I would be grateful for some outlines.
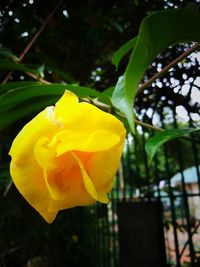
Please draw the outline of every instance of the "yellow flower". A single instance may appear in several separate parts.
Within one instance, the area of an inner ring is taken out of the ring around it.
[[[122,123],[112,115],[102,111],[93,105],[86,103],[79,103],[77,96],[67,90],[55,106],[48,107],[40,113],[24,127],[14,140],[9,153],[12,158],[10,168],[11,175],[14,182],[19,191],[23,196],[44,218],[49,224],[54,220],[59,210],[79,206],[89,205],[99,201],[103,203],[108,203],[107,193],[113,188],[113,180],[117,170],[122,152],[126,132]]]

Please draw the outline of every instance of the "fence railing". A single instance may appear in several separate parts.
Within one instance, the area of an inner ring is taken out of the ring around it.
[[[95,210],[97,224],[95,229],[97,237],[96,250],[96,267],[118,267],[120,262],[119,233],[119,229],[117,211],[117,203],[142,201],[151,202],[157,200],[161,201],[163,208],[162,217],[165,236],[165,246],[168,266],[189,266],[194,267],[199,266],[200,256],[200,161],[198,153],[200,145],[198,141],[198,136],[191,135],[189,139],[177,139],[162,147],[156,156],[151,166],[148,166],[144,146],[146,139],[152,134],[140,127],[137,132],[136,136],[129,135],[125,147],[119,171],[115,182],[115,186],[110,196],[110,202],[107,207],[99,204],[90,210]],[[178,123],[174,112],[172,127],[178,127]],[[163,124],[161,119],[163,128],[171,126]]]

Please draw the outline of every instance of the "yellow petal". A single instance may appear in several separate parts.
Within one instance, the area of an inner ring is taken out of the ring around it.
[[[40,138],[35,147],[35,155],[38,162],[43,169],[44,179],[49,193],[53,201],[49,209],[55,209],[56,206],[59,211],[63,207],[67,208],[72,206],[81,205],[81,203],[91,203],[91,198],[85,189],[79,165],[71,152],[65,154],[58,157],[55,157],[53,149],[54,147],[49,148],[47,144],[49,142],[44,138]],[[80,155],[81,157],[86,159],[85,155]]]
[[[22,195],[45,219],[49,223],[53,221],[57,213],[58,212],[48,212],[48,206],[52,200],[46,187],[45,182],[43,175],[42,170],[36,161],[34,155],[34,148],[35,144],[40,137],[44,135],[48,136],[57,132],[58,126],[54,116],[53,107],[48,107],[43,111],[39,113],[36,117],[27,124],[24,127],[14,140],[9,153],[12,158],[10,168],[11,175],[14,182],[19,191]]]
[[[119,136],[113,133],[104,130],[100,130],[89,134],[88,133],[71,131],[65,130],[55,135],[56,140],[57,138],[58,145],[56,151],[58,156],[69,151],[74,150],[82,151],[87,152],[94,152],[109,149],[117,144],[120,140]]]
[[[63,177],[59,176],[60,177],[56,177],[61,181],[57,185],[57,189],[53,185],[50,180],[50,177],[48,177],[49,182],[52,187],[51,191],[52,189],[56,191],[52,192],[57,198],[51,204],[48,209],[50,211],[48,212],[55,211],[70,208],[78,206],[85,206],[90,205],[96,202],[88,193],[85,188],[82,175],[80,168],[77,163],[77,165],[65,174],[66,173],[63,173]],[[56,178],[54,181],[56,182]]]
[[[94,199],[103,203],[108,203],[109,200],[106,193],[99,191],[97,191],[94,184],[92,180],[87,173],[85,169],[81,160],[77,157],[75,153],[72,153],[75,158],[77,161],[79,165],[82,175],[84,184],[87,191]]]
[[[51,223],[55,218],[57,214],[57,211],[48,211],[49,206],[52,200],[47,189],[42,172],[34,158],[30,156],[19,162],[12,161],[10,167],[10,172],[14,183],[19,191],[22,195],[29,203],[33,207],[39,212],[48,223]]]
[[[70,114],[73,113],[74,108],[78,103],[78,97],[70,91],[66,90],[62,97],[59,100],[56,104],[55,107],[55,115],[56,119],[60,120],[61,122],[65,121],[65,119],[72,115]]]
[[[87,170],[88,175],[92,178],[95,184],[96,188],[100,188],[100,190],[107,192],[111,190],[114,177],[115,177],[117,170],[119,166],[123,145],[121,142],[120,144],[111,149],[103,151],[100,151],[92,154],[88,160],[86,161],[85,166]]]
[[[36,143],[34,147],[34,154],[37,161],[41,168],[46,170],[47,169],[53,168],[53,166],[49,167],[51,166],[48,165],[53,163],[52,160],[55,156],[55,152],[54,150],[49,148],[48,145],[50,141],[48,137],[42,136]]]
[[[81,161],[75,154],[76,153],[72,153],[74,157],[77,161],[79,165],[83,178],[84,184],[87,191],[96,201],[97,199],[97,192],[93,183],[89,176],[87,174]]]
[[[9,153],[12,157],[16,159],[24,158],[32,153],[32,149],[33,149],[35,144],[40,137],[44,135],[45,136],[52,135],[56,132],[58,128],[58,124],[56,120],[55,120],[53,107],[49,107],[44,110],[45,111],[40,112],[37,116],[24,126],[24,127],[17,136],[13,142]]]
[[[102,203],[107,204],[108,204],[109,200],[108,195],[107,197],[107,192],[102,192],[104,191],[100,192],[102,191],[98,191],[98,199],[97,200]]]
[[[68,153],[59,158],[53,158],[44,170],[44,175],[47,188],[53,200],[62,200],[66,198],[66,194],[70,191],[73,184],[77,184],[77,187],[80,179],[81,179],[79,173],[81,173],[76,171],[80,169],[76,161],[71,153]]]
[[[64,95],[61,98],[56,104],[55,109],[55,117],[62,122],[64,128],[68,130],[72,130],[78,132],[86,132],[91,133],[95,132],[99,130],[104,130],[115,134],[121,136],[125,134],[125,129],[122,122],[121,122],[114,116],[103,111],[96,107],[91,104],[82,102],[83,103],[78,103],[78,99],[76,95],[69,91],[66,91]]]
[[[119,120],[114,116],[108,113],[103,111],[96,107],[90,104],[86,103],[79,103],[78,108],[79,113],[82,115],[80,120],[78,124],[76,125],[75,126],[77,130],[81,129],[87,131],[94,132],[98,130],[104,130],[115,134],[119,136],[119,137],[125,134],[125,129],[122,122]]]

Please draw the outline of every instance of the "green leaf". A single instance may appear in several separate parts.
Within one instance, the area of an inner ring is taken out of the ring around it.
[[[5,70],[15,70],[25,72],[30,72],[36,75],[40,75],[41,73],[41,71],[37,69],[33,69],[28,67],[23,64],[12,62],[8,60],[4,59],[1,59],[0,62],[0,69]]]
[[[10,109],[6,112],[4,112],[0,113],[0,131],[1,131],[9,126],[13,123],[20,119],[21,119],[33,113],[34,112],[39,111],[39,110],[55,103],[59,98],[58,96],[54,96],[52,97],[35,98],[34,100],[28,101],[22,105],[19,105],[14,108]]]
[[[0,47],[0,57],[3,58],[16,62],[20,61],[18,60],[20,59],[11,52],[11,51],[6,48],[2,47]]]
[[[181,137],[190,133],[200,130],[200,128],[181,128],[183,129],[178,129],[166,130],[162,132],[160,132],[154,135],[153,137],[149,138],[145,145],[145,149],[147,153],[149,166],[154,156],[160,147],[162,145],[167,142],[176,138]]]
[[[38,71],[40,77],[43,78],[44,78],[45,65],[44,64],[40,66],[37,68],[37,72]]]
[[[81,98],[90,96],[91,97],[97,97],[95,98],[101,97],[101,93],[93,89],[86,87],[74,85],[54,84],[47,85],[45,84],[38,83],[38,82],[26,84],[26,86],[23,85],[23,82],[21,82],[21,87],[19,81],[17,84],[15,83],[17,87],[10,90],[6,92],[0,96],[0,115],[2,113],[1,112],[5,112],[14,107],[25,102],[40,96],[61,96],[64,92],[65,90],[69,90],[73,92],[79,97],[81,97]],[[0,93],[1,91],[1,86],[5,91],[5,85],[0,86]]]
[[[32,82],[22,81],[19,81],[15,82],[9,82],[5,84],[0,85],[0,95],[1,95],[7,92],[7,91],[16,89],[32,85],[38,84],[38,82],[34,82],[30,81]]]
[[[114,87],[110,87],[108,88],[102,92],[101,91],[101,96],[98,97],[98,101],[102,102],[103,103],[111,106],[111,99],[114,89]]]
[[[137,37],[135,37],[124,44],[115,52],[112,58],[112,62],[115,66],[117,70],[119,65],[119,64],[122,59],[127,53],[133,49],[136,43]]]
[[[124,113],[128,120],[131,128],[133,131],[133,116],[129,113],[133,113],[133,105],[135,96],[140,82],[143,77],[146,70],[157,55],[168,47],[179,43],[195,41],[200,42],[200,33],[198,25],[200,25],[200,13],[193,8],[185,7],[184,8],[159,11],[145,18],[141,24],[137,40],[124,75],[124,83],[123,87],[116,85],[112,98],[112,102],[114,106]]]
[[[65,90],[69,90],[75,93],[78,97],[83,98],[89,97],[98,98],[106,101],[109,97],[93,89],[86,87],[75,85],[53,84],[48,85],[37,82],[12,82],[4,85],[0,85],[0,93],[2,93],[0,96],[0,131],[7,127],[16,121],[36,111],[49,105],[55,104],[57,100],[61,97]]]
[[[130,128],[133,133],[135,133],[134,121],[134,117],[132,101],[131,102],[130,98],[125,97],[124,84],[124,76],[120,76],[117,83],[115,87],[114,94],[112,98],[112,102],[114,106],[118,106],[117,107],[122,113],[126,115],[126,117],[128,120]]]
[[[102,92],[102,94],[110,98],[111,98],[114,90],[114,87],[112,86],[108,88]]]

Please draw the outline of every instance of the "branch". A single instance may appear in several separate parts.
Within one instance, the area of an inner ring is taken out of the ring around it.
[[[137,91],[137,94],[139,94],[146,88],[150,85],[157,79],[164,75],[168,70],[174,66],[179,62],[195,51],[200,48],[200,44],[199,43],[195,43],[194,45],[178,57],[174,60],[171,62],[159,72],[157,73],[146,82],[139,87]]]
[[[135,123],[144,127],[147,128],[160,132],[166,131],[165,130],[159,127],[154,126],[150,124],[140,121],[136,119],[134,119]]]
[[[51,82],[40,77],[32,73],[28,72],[26,72],[27,75],[32,78],[42,83],[47,84],[51,84]]]
[[[21,62],[30,49],[36,41],[48,23],[52,18],[56,11],[59,7],[62,4],[63,0],[60,0],[58,4],[56,5],[52,11],[48,16],[42,25],[33,37],[25,48],[23,52],[20,54],[19,58],[18,63]],[[13,71],[12,71],[7,74],[7,75],[4,79],[2,83],[3,84],[7,83],[7,82],[11,77],[13,73]]]

